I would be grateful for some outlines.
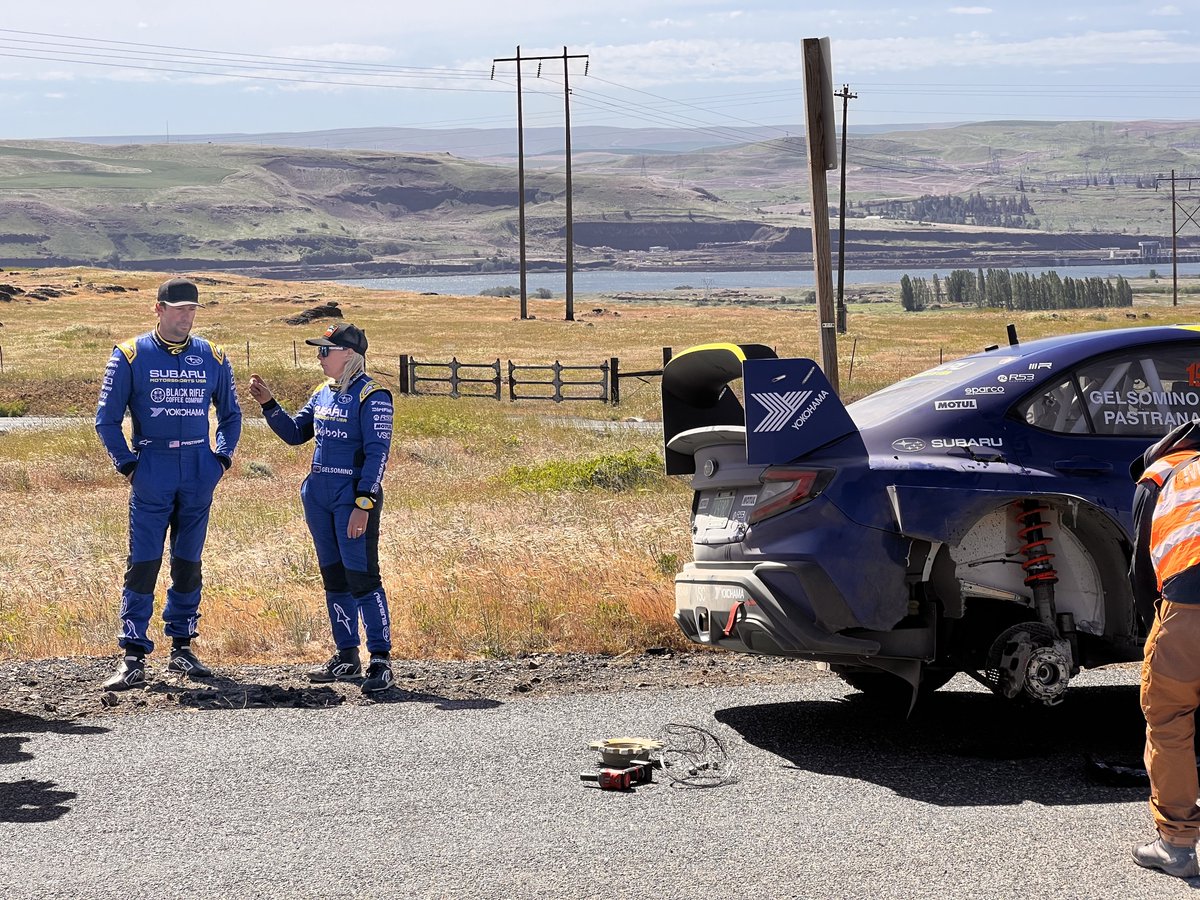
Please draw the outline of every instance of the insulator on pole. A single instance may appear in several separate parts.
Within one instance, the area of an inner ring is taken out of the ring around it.
[[[493,63],[491,70],[490,80],[494,80],[495,70],[495,64]]]

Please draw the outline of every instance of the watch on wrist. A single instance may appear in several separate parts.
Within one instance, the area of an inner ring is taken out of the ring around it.
[[[355,504],[359,509],[370,510],[375,507],[375,502],[370,496],[360,496],[355,499]]]

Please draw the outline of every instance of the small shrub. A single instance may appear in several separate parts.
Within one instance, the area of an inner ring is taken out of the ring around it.
[[[506,298],[520,295],[520,289],[516,286],[509,285],[507,286],[500,286],[482,289],[479,293],[479,296],[497,297]]]
[[[534,292],[534,297],[538,299],[550,299],[553,297],[553,293],[548,288],[540,287]]]
[[[28,410],[28,402],[23,400],[16,400],[5,402],[0,400],[0,417],[20,417],[25,416]]]
[[[244,467],[244,473],[247,477],[267,479],[274,477],[274,472],[268,463],[256,460],[252,460]]]

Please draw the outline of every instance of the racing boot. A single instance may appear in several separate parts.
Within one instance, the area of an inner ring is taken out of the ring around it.
[[[209,678],[213,676],[212,670],[202,662],[198,658],[188,643],[175,643],[172,649],[167,667],[168,671],[184,675],[191,678]]]
[[[122,691],[134,688],[142,688],[146,685],[144,656],[138,655],[126,655],[120,661],[114,674],[104,681],[102,687],[108,691]]]
[[[1160,836],[1155,841],[1133,848],[1133,859],[1138,865],[1148,868],[1155,868],[1175,877],[1188,878],[1200,875],[1200,868],[1198,864],[1195,846],[1181,847],[1167,843]]]
[[[362,676],[362,669],[359,650],[358,646],[339,650],[322,666],[309,670],[307,676],[310,681],[318,683],[326,683],[341,680],[350,680]]]
[[[365,678],[362,684],[362,693],[376,693],[384,691],[391,685],[393,678],[389,657],[385,654],[372,653]]]

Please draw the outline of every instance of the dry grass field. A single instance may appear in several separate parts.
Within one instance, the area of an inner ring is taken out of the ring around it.
[[[604,652],[682,643],[672,622],[672,576],[689,554],[687,485],[661,475],[657,434],[614,424],[626,417],[658,418],[658,381],[626,381],[621,405],[399,397],[381,538],[381,564],[392,604],[397,655],[463,657],[549,650]],[[89,417],[51,430],[0,430],[0,658],[110,653],[125,554],[127,486],[108,464],[90,423],[101,372],[113,342],[146,330],[153,320],[153,293],[163,274],[69,269],[0,272],[0,289],[19,288],[0,308],[0,410]],[[517,300],[376,292],[330,284],[263,282],[222,275],[204,279],[196,332],[226,346],[242,385],[250,371],[261,372],[290,410],[321,380],[315,358],[302,339],[320,334],[324,325],[287,326],[281,318],[331,298],[371,337],[370,363],[388,384],[400,352],[431,360],[597,363],[616,355],[625,370],[658,368],[663,346],[679,348],[713,340],[767,343],[786,355],[819,356],[816,312],[811,306],[756,304],[709,305],[577,303],[579,322],[563,322],[561,301],[529,301],[535,320],[517,321]],[[247,426],[233,468],[218,489],[207,549],[201,643],[206,657],[218,662],[313,660],[329,652],[322,589],[297,496],[312,447],[287,448],[260,424],[257,405],[243,392]],[[1004,340],[1004,324],[1013,321],[1022,339],[1089,329],[1200,319],[1200,305],[1191,299],[1174,309],[1159,284],[1135,284],[1135,309],[1023,314],[943,310],[904,315],[894,303],[854,304],[839,349],[842,394],[850,400],[935,364]],[[613,422],[612,427],[585,429],[570,421],[576,417]]]

